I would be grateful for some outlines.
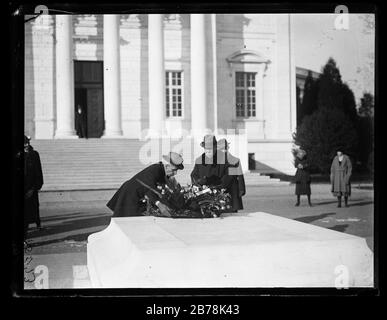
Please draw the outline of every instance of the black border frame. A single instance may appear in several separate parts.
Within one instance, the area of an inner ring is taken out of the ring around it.
[[[22,157],[17,159],[16,154],[23,149],[24,121],[24,14],[33,14],[35,6],[42,3],[27,3],[22,4],[14,2],[9,4],[10,61],[11,81],[9,93],[11,98],[9,118],[11,122],[11,155],[10,159],[12,204],[11,218],[12,232],[11,249],[10,292],[13,297],[25,298],[30,297],[113,297],[152,298],[156,299],[165,298],[215,298],[225,301],[227,297],[250,297],[263,296],[292,297],[329,296],[342,297],[365,296],[379,296],[381,288],[380,259],[380,195],[377,187],[380,183],[380,175],[375,175],[374,183],[375,187],[374,197],[375,201],[374,214],[374,288],[352,288],[339,290],[334,288],[225,288],[213,289],[208,288],[198,289],[189,288],[179,289],[65,289],[27,290],[23,289],[23,248],[22,215],[23,199],[21,190],[23,185],[23,174]],[[333,13],[337,3],[332,4],[290,3],[269,3],[257,4],[213,2],[209,3],[181,3],[173,2],[165,4],[144,1],[140,3],[122,4],[109,4],[93,1],[91,7],[89,3],[76,4],[60,3],[46,4],[52,14],[70,12],[75,14],[130,13],[267,13]],[[380,9],[378,5],[369,3],[346,3],[351,13],[375,13],[375,133],[379,128],[379,65]],[[375,170],[378,170],[379,162],[378,157],[379,153],[377,146],[375,149]],[[380,144],[379,135],[375,135],[375,146]]]

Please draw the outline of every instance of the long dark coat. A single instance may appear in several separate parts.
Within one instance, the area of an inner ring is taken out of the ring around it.
[[[226,165],[225,177],[222,180],[227,192],[231,195],[231,211],[243,210],[242,196],[244,196],[246,191],[245,184],[242,167],[239,159],[228,152],[219,152],[219,154],[223,154],[224,158],[224,162]]]
[[[39,208],[39,202],[38,191],[42,188],[43,184],[43,179],[42,168],[39,153],[30,146],[29,152],[24,152],[24,193],[25,197],[24,202],[24,220],[25,224],[34,223],[40,223]],[[33,190],[32,195],[28,198],[26,198],[26,195],[29,190]]]
[[[192,172],[191,173],[191,177],[192,183],[200,185],[216,186],[220,186],[222,183],[222,178],[225,174],[226,165],[217,162],[217,154],[215,153],[212,159],[207,158],[204,153],[195,160],[195,164]]]
[[[330,179],[331,183],[331,192],[336,196],[344,195],[345,196],[351,196],[351,187],[350,180],[352,172],[352,165],[350,159],[347,155],[343,155],[343,159],[340,165],[338,157],[336,155],[332,162],[331,167]]]
[[[231,196],[231,211],[235,211],[243,209],[242,197],[245,193],[245,183],[239,159],[233,156],[229,153],[217,152],[214,156],[212,164],[206,163],[205,153],[196,159],[194,168],[191,174],[192,182],[201,185],[216,186],[220,186],[225,189]]]
[[[82,109],[82,113],[80,115],[77,110],[75,114],[76,133],[82,138],[87,137],[87,128],[86,130],[87,121],[85,112]]]
[[[159,163],[153,164],[144,169],[127,181],[120,187],[107,204],[107,207],[113,211],[113,217],[141,216],[146,209],[146,204],[141,201],[146,194],[151,201],[155,202],[158,198],[154,193],[139,183],[136,179],[140,180],[156,190],[158,183],[166,183],[166,178],[164,166],[160,161]]]
[[[309,165],[308,161],[305,157],[302,159],[296,158],[295,163],[296,164],[294,164],[297,169],[295,176],[295,194],[298,195],[310,195],[311,193],[311,186],[310,188],[311,181],[311,177],[309,171]],[[300,163],[303,167],[303,169],[297,168]]]

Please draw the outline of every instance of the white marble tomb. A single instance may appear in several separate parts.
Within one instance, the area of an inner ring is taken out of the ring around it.
[[[105,229],[89,236],[87,247],[87,263],[93,288],[191,288],[236,287],[240,288],[257,287],[334,287],[342,285],[350,287],[373,287],[373,253],[367,246],[365,239],[347,234],[261,212],[246,214],[234,214],[222,218],[206,219],[180,219],[145,217],[112,218],[110,225]]]

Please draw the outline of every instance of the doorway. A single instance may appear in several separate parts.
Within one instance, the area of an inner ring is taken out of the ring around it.
[[[95,138],[99,138],[103,135],[104,127],[104,116],[103,93],[103,62],[99,61],[74,61],[75,95],[74,94],[75,121],[74,125],[79,137]],[[77,114],[79,106],[81,108],[83,113],[82,118]],[[84,130],[84,134],[81,133],[81,127],[80,123],[82,123]]]

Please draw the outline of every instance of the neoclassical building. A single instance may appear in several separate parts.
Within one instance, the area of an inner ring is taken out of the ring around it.
[[[87,116],[87,130],[89,138],[112,138],[139,139],[149,129],[148,133],[154,136],[162,135],[183,136],[188,132],[203,132],[207,129],[217,132],[226,132],[230,129],[245,132],[247,149],[241,157],[246,160],[246,170],[248,157],[282,172],[294,173],[291,153],[292,135],[296,127],[296,71],[292,46],[293,40],[291,14],[127,14],[123,15],[44,15],[25,24],[25,132],[34,139],[69,139],[78,138],[75,131],[75,109],[79,105],[84,109]]]

